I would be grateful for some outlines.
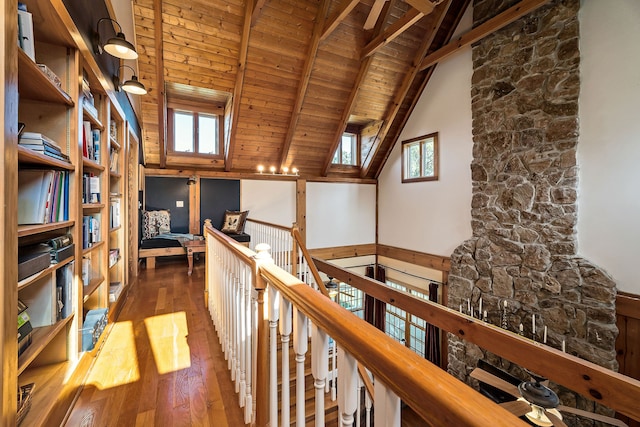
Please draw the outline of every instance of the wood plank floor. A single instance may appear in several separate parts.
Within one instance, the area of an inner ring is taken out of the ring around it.
[[[186,259],[157,262],[155,270],[142,269],[138,281],[130,291],[122,311],[89,373],[85,386],[67,421],[66,426],[225,426],[244,426],[242,414],[213,325],[204,305],[203,293],[204,283],[204,261],[195,262],[193,275],[188,277]]]

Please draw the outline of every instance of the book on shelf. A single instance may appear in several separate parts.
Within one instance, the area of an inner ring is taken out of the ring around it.
[[[26,144],[31,145],[46,146],[57,149],[58,151],[62,152],[61,147],[53,140],[45,135],[41,133],[31,132],[23,132],[19,138],[19,144],[23,145]]]
[[[120,254],[120,249],[118,248],[114,248],[109,251],[109,267],[110,267],[114,266],[117,262],[119,258]]]
[[[35,224],[43,224],[68,220],[69,190],[69,172],[65,171],[51,170],[21,169],[18,172],[18,225]]]
[[[18,44],[20,48],[22,48],[29,58],[35,62],[35,50],[33,21],[32,14],[25,10],[18,9]]]
[[[101,237],[100,222],[98,215],[88,215],[83,217],[82,227],[83,233],[83,250],[91,247],[96,243],[100,242]]]
[[[88,257],[83,257],[82,260],[82,270],[81,272],[83,285],[84,287],[89,286],[92,275],[91,263],[91,259]]]
[[[120,226],[121,225],[120,218],[120,200],[112,200],[110,204],[110,228],[115,228]]]
[[[110,172],[117,173],[118,173],[119,169],[118,162],[118,152],[116,149],[112,148],[110,150],[109,162],[110,166]]]
[[[71,262],[58,269],[56,273],[57,315],[57,320],[61,320],[70,316],[73,312],[73,279],[75,262],[71,260]]]
[[[116,282],[111,282],[109,288],[109,303],[115,303],[119,298],[121,294],[123,289],[122,282],[118,281]]]
[[[18,355],[21,355],[31,343],[33,328],[31,324],[30,317],[27,311],[27,305],[18,298],[18,317],[17,321],[18,333]]]
[[[83,184],[82,203],[100,203],[100,178],[90,173],[83,173]]]
[[[100,140],[101,134],[100,130],[96,129],[93,129],[91,133],[92,137],[93,151],[93,160],[99,163],[101,161],[100,156]]]

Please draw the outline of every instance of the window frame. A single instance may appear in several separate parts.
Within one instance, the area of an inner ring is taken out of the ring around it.
[[[203,106],[192,106],[188,104],[178,103],[172,103],[167,105],[167,153],[176,156],[215,159],[224,159],[224,146],[223,142],[224,128],[224,118],[215,106],[210,109]],[[193,146],[194,152],[177,151],[175,148],[175,112],[183,112],[193,114],[193,132],[194,137]],[[214,116],[217,118],[217,138],[218,154],[198,153],[199,146],[199,127],[199,115]]]
[[[438,132],[435,132],[407,140],[402,141],[401,150],[401,175],[402,183],[420,182],[429,181],[435,181],[439,180],[439,143]],[[423,142],[429,139],[433,139],[433,150],[434,166],[433,175],[428,176],[424,176],[423,166],[424,164],[424,154],[423,150],[424,144],[420,143],[420,176],[413,178],[407,178],[407,164],[408,160],[407,153],[408,146],[414,145],[417,142]]]
[[[333,167],[344,168],[360,168],[361,146],[361,139],[360,130],[347,128],[341,135],[338,145],[336,149],[333,154],[331,164]],[[355,160],[355,163],[346,164],[342,162],[342,155],[340,155],[340,163],[334,163],[333,160],[338,152],[342,153],[342,138],[346,135],[350,135],[355,137],[355,150],[352,154]]]

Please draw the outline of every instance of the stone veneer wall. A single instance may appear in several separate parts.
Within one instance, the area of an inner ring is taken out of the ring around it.
[[[559,349],[564,339],[568,352],[608,368],[617,369],[615,341],[618,332],[615,322],[615,284],[605,271],[577,255],[576,227],[577,215],[577,166],[579,74],[579,0],[554,1],[473,45],[472,110],[473,119],[472,204],[472,238],[459,246],[452,255],[449,282],[449,303],[452,308],[466,307],[468,298],[476,309],[481,296],[491,324],[500,325],[502,302],[507,301],[508,329],[515,331],[523,323],[525,336],[531,337],[533,313],[537,319],[537,340],[541,342],[543,325],[548,326],[548,344]],[[480,357],[517,373],[517,368],[469,343],[453,338],[449,345],[449,372],[465,381]],[[474,0],[474,27],[517,2],[513,0]],[[570,406],[572,398],[560,397]]]

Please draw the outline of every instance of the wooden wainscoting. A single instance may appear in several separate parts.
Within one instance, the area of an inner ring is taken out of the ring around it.
[[[619,293],[616,302],[617,325],[619,330],[619,334],[616,343],[617,359],[619,363],[619,371],[627,376],[640,379],[640,295],[636,295],[628,293]],[[625,417],[618,417],[628,423],[630,427],[640,427],[640,422],[629,419]]]

